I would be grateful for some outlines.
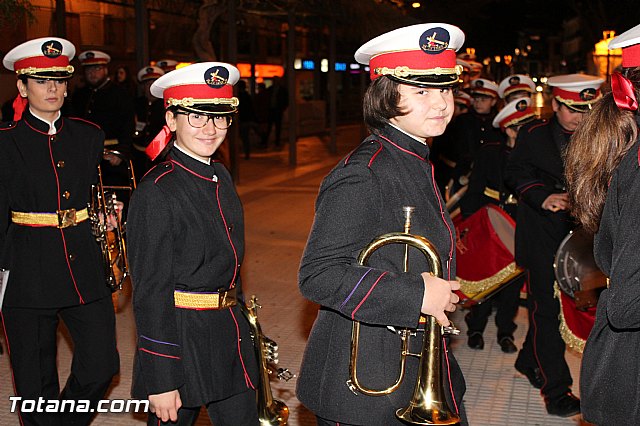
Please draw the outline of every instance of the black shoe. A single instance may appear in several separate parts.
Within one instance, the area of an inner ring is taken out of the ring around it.
[[[516,365],[515,367],[517,371],[526,376],[532,386],[537,389],[541,389],[544,383],[544,380],[542,376],[539,368],[521,368]]]
[[[468,346],[473,349],[481,350],[484,349],[484,342],[482,334],[478,332],[473,332],[468,338]]]
[[[501,348],[502,352],[507,353],[513,353],[517,352],[517,348],[515,344],[514,343],[513,338],[509,336],[504,337],[500,338],[498,342]]]
[[[580,400],[574,395],[570,392],[568,392],[555,398],[546,400],[546,408],[548,413],[552,415],[556,415],[562,417],[569,417],[580,413]]]

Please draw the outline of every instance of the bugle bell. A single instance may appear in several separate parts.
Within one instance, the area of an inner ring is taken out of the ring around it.
[[[442,335],[445,331],[455,335],[460,332],[454,327],[450,327],[445,330],[437,322],[433,316],[427,315],[425,319],[425,325],[422,348],[420,354],[414,354],[409,351],[409,342],[411,334],[416,334],[416,329],[401,329],[397,331],[401,340],[400,373],[395,383],[385,389],[376,390],[365,387],[357,376],[360,322],[353,320],[352,327],[350,368],[350,378],[346,383],[354,393],[361,393],[368,396],[380,396],[389,394],[397,390],[404,378],[406,358],[411,355],[420,359],[417,379],[409,405],[396,411],[396,417],[411,424],[426,425],[451,425],[459,423],[460,418],[448,405],[444,395],[442,368],[443,339]],[[410,246],[416,248],[425,256],[434,275],[442,278],[443,272],[439,255],[434,245],[424,237],[410,234],[412,207],[403,207],[405,218],[404,232],[390,233],[379,236],[361,251],[358,258],[358,264],[365,265],[372,254],[380,248],[390,244],[405,244],[404,272],[408,272],[408,251]]]

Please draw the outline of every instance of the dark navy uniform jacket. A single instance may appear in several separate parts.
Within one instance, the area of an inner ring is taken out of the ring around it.
[[[0,129],[0,243],[2,268],[11,270],[3,306],[33,308],[54,308],[72,306],[97,300],[110,294],[105,282],[101,254],[88,220],[71,227],[60,229],[53,227],[35,227],[12,224],[10,211],[53,213],[60,209],[85,209],[89,201],[91,184],[97,182],[97,170],[103,147],[104,134],[96,125],[80,120],[61,117],[55,123],[57,134],[48,135],[49,125],[31,114],[27,108],[21,120]]]
[[[359,266],[356,261],[359,252],[377,236],[391,232],[402,232],[404,225],[403,206],[414,206],[411,232],[428,238],[437,247],[446,279],[455,279],[454,228],[435,184],[427,146],[388,125],[381,134],[371,136],[332,170],[322,183],[316,203],[315,219],[299,269],[299,287],[305,297],[322,306],[310,335],[297,385],[297,396],[302,403],[319,416],[331,420],[360,425],[379,425],[402,424],[395,417],[395,409],[408,405],[416,381],[418,360],[410,357],[407,361],[407,374],[400,388],[389,396],[373,397],[352,393],[348,387],[351,332],[353,319],[361,322],[359,378],[367,387],[381,389],[394,383],[398,374],[400,354],[400,338],[386,326],[418,328],[424,287],[420,273],[430,270],[425,257],[415,250],[410,250],[409,273],[403,273],[404,245],[391,245],[374,252],[366,266]],[[459,408],[465,388],[464,380],[453,356],[449,351],[443,374],[450,368],[453,391]],[[412,351],[419,352],[422,345],[422,333],[411,344]],[[449,386],[445,384],[445,393],[450,405],[454,407]]]
[[[498,143],[504,140],[504,135],[500,130],[493,127],[492,122],[495,116],[494,112],[482,115],[470,110],[469,112],[459,115],[453,123],[450,132],[450,142],[454,147],[457,164],[454,171],[454,178],[457,178],[468,173],[472,167],[473,161],[480,147],[488,143]]]
[[[504,204],[512,192],[507,188],[504,182],[504,172],[511,150],[503,141],[483,144],[479,149],[474,160],[474,165],[469,180],[468,188],[460,202],[461,211],[464,217],[468,217],[485,205],[491,203],[499,206],[509,214],[515,218],[516,204]],[[498,192],[499,196],[499,201],[485,194],[486,187]]]
[[[596,312],[596,320],[585,347],[582,361],[580,381],[581,410],[585,420],[599,425],[618,424],[640,424],[640,364],[638,360],[638,349],[640,345],[640,264],[638,257],[640,242],[640,233],[637,220],[640,209],[640,168],[638,159],[640,143],[636,142],[618,166],[610,183],[598,231],[595,237],[594,250],[595,260],[599,267],[610,279],[610,286],[600,294]]]
[[[130,153],[135,126],[134,101],[125,88],[116,84],[110,79],[96,89],[87,85],[74,91],[72,98],[72,104],[73,114],[96,123],[104,130],[106,140],[117,139],[118,145],[110,145],[105,148],[121,151],[126,154]]]
[[[203,164],[173,147],[170,152],[170,159],[149,171],[132,196],[127,227],[133,287],[133,304],[138,336],[137,352],[134,364],[133,397],[140,398],[178,389],[184,406],[195,407],[240,393],[257,385],[257,364],[247,322],[237,307],[218,310],[195,310],[176,308],[174,304],[174,289],[195,292],[208,292],[235,287],[241,296],[240,267],[244,253],[244,220],[242,207],[230,175],[221,163]]]
[[[542,203],[550,194],[567,192],[565,182],[563,157],[571,134],[563,129],[554,116],[549,120],[537,120],[522,127],[519,132],[515,147],[510,156],[505,174],[506,184],[517,193],[519,198],[515,239],[516,247],[516,261],[521,265],[531,268],[550,268],[557,249],[563,239],[576,224],[566,211],[552,212],[542,208]]]

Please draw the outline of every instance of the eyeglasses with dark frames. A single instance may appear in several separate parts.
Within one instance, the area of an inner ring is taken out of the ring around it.
[[[214,127],[220,130],[226,130],[231,126],[232,122],[232,117],[228,115],[213,115],[190,112],[185,112],[177,111],[176,114],[185,115],[187,116],[187,119],[190,125],[195,128],[202,128],[206,126],[210,120],[212,120]]]

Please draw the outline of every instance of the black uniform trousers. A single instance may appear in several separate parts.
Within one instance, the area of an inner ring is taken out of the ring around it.
[[[111,297],[106,297],[90,303],[64,308],[40,309],[3,307],[2,317],[6,335],[16,395],[24,399],[36,400],[40,397],[46,400],[90,400],[92,409],[96,407],[98,401],[104,397],[114,375],[118,373],[119,359],[115,342],[115,316]],[[22,425],[88,425],[96,413],[39,413],[33,412],[20,412]],[[57,367],[57,331],[59,319],[63,320],[73,341],[74,350],[70,376],[60,394]]]
[[[215,401],[206,405],[207,412],[213,425],[218,426],[259,426],[258,416],[256,402],[256,393],[253,389],[219,401]],[[151,412],[149,415],[147,425],[150,426],[171,425],[182,426],[191,426],[196,422],[200,413],[200,407],[181,407],[178,412],[178,418],[177,422],[163,422]]]
[[[565,360],[565,344],[559,332],[559,302],[554,296],[553,284],[554,280],[553,266],[553,257],[544,260],[544,262],[528,268],[529,272],[527,303],[529,319],[529,328],[522,348],[515,363],[517,369],[535,368],[539,367],[544,381],[541,392],[544,397],[550,399],[557,397],[567,392],[573,383],[568,365]],[[537,257],[542,257],[541,252]]]
[[[509,284],[490,299],[482,303],[471,308],[469,312],[465,317],[465,321],[468,326],[468,336],[477,333],[483,333],[488,322],[488,318],[494,305],[497,307],[495,322],[498,330],[497,335],[497,339],[499,342],[502,338],[509,337],[513,338],[513,334],[517,327],[514,321],[519,305],[520,289],[522,286],[522,279],[517,279]]]

